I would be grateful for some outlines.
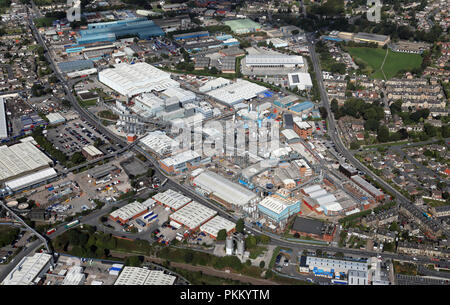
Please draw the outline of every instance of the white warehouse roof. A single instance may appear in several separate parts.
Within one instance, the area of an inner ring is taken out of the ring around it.
[[[46,116],[49,121],[50,126],[51,125],[61,123],[66,121],[66,119],[59,113],[50,113]]]
[[[175,281],[176,277],[168,274],[165,274],[164,271],[150,270],[142,268],[126,266],[122,271],[116,281],[114,285],[173,285]]]
[[[207,207],[195,201],[193,201],[186,205],[177,211],[170,215],[170,219],[182,224],[192,230],[197,228],[217,214],[217,211]]]
[[[276,214],[280,214],[283,211],[289,206],[293,204],[293,202],[287,200],[280,197],[268,196],[258,203],[258,205],[264,207],[273,212]]]
[[[247,65],[303,65],[304,61],[302,56],[294,55],[288,55],[268,54],[257,54],[253,55],[247,55],[245,59]]]
[[[178,87],[179,83],[171,79],[169,73],[162,71],[147,63],[142,62],[140,63],[136,63],[132,65],[127,63],[122,63],[115,65],[115,68],[110,68],[99,72],[98,75],[99,81],[125,96],[130,97],[144,92],[161,91],[171,87]]]
[[[20,263],[15,266],[13,270],[9,273],[2,283],[4,285],[30,285],[39,275],[43,269],[49,266],[51,255],[44,253],[35,253],[33,256],[25,257],[22,259]]]
[[[50,166],[53,161],[49,158],[35,146],[29,142],[24,143],[20,143],[9,146],[0,146],[0,155],[2,156],[0,159],[0,181],[14,178],[20,175],[22,175]]]
[[[160,131],[153,131],[155,132],[150,132],[144,137],[139,141],[143,144],[149,149],[155,151],[157,154],[162,155],[172,152],[177,152],[179,149],[179,143],[175,140],[167,136],[164,132]]]
[[[22,189],[26,187],[31,186],[46,180],[49,179],[56,177],[57,175],[56,171],[52,168],[47,168],[34,173],[33,173],[5,182],[5,186],[9,187],[10,189],[14,191]]]
[[[303,189],[304,192],[309,195],[310,194],[313,192],[323,189],[319,186],[321,185],[312,185],[312,186],[304,188]]]
[[[148,199],[147,200],[141,203],[137,201],[133,202],[122,207],[110,213],[110,216],[114,218],[119,218],[125,221],[129,220],[130,219],[136,215],[148,209],[154,202],[154,200]]]
[[[171,189],[169,189],[164,192],[156,194],[152,198],[157,201],[164,205],[168,206],[173,209],[177,210],[182,207],[188,203],[192,201],[192,199],[183,195],[183,194],[177,192]]]
[[[251,99],[255,97],[259,94],[267,90],[267,88],[251,82],[242,79],[238,79],[236,82],[210,91],[206,94],[230,106],[238,103],[243,101]]]
[[[187,150],[187,151],[182,152],[173,156],[161,160],[161,164],[162,163],[168,167],[172,166],[176,167],[177,165],[182,164],[186,162],[188,162],[196,158],[200,157],[200,155],[195,151],[191,150]]]
[[[257,195],[253,192],[213,172],[209,171],[205,171],[193,179],[194,186],[197,186],[205,190],[213,193],[213,195],[233,205],[242,206],[247,204],[251,201],[257,198]]]
[[[220,230],[225,229],[227,233],[232,230],[236,227],[235,223],[224,218],[218,215],[213,218],[201,226],[200,229],[202,231],[217,238],[217,235]]]
[[[195,93],[192,92],[178,87],[173,87],[166,89],[162,94],[168,97],[168,98],[172,97],[176,97],[182,103],[189,101],[194,100],[196,97]]]
[[[220,77],[206,82],[203,86],[199,87],[199,91],[202,92],[206,92],[229,84],[232,82],[230,80]]]

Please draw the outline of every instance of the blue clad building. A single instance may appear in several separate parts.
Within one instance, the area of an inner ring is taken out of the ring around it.
[[[293,215],[300,212],[301,204],[299,200],[292,200],[286,199],[281,196],[277,194],[278,195],[269,196],[265,198],[260,202],[258,203],[257,207],[260,213],[264,215],[275,222],[281,226],[287,223],[288,218]]]
[[[291,107],[290,106],[290,110],[298,113],[311,111],[314,107],[314,103],[310,102],[311,101],[307,101],[305,102],[299,103]]]
[[[158,36],[163,36],[164,34],[163,30],[152,21],[145,18],[133,18],[129,19],[108,22],[94,23],[88,24],[88,29],[79,31],[80,36],[77,40],[78,44],[83,44],[107,41],[114,41],[118,38],[123,36],[134,35],[138,36],[141,39],[147,39]]]

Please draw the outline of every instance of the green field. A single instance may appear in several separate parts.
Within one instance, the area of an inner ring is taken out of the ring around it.
[[[384,78],[381,67],[386,54],[386,50],[379,48],[355,47],[350,47],[348,50],[352,58],[363,62],[367,66],[364,71],[374,78],[378,79],[382,79]],[[422,57],[418,54],[411,54],[394,52],[388,49],[388,53],[383,69],[387,79],[393,78],[400,70],[405,70],[409,71],[415,68],[419,68],[422,62]]]

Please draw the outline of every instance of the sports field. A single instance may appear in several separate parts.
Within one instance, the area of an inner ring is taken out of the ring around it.
[[[418,54],[413,54],[394,52],[388,49],[388,54],[385,62],[382,68],[382,65],[386,54],[386,50],[379,48],[355,47],[348,48],[350,54],[356,61],[357,64],[359,60],[366,64],[365,72],[375,79],[384,79],[383,70],[388,80],[393,77],[401,70],[409,71],[420,66],[422,62],[422,57]]]

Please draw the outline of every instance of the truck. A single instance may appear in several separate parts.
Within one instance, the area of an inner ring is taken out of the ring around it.
[[[66,229],[71,228],[79,224],[80,222],[79,220],[75,220],[75,221],[70,222],[65,225],[65,227]]]
[[[47,235],[51,235],[52,233],[56,232],[56,229],[54,228],[50,229],[46,232]]]

